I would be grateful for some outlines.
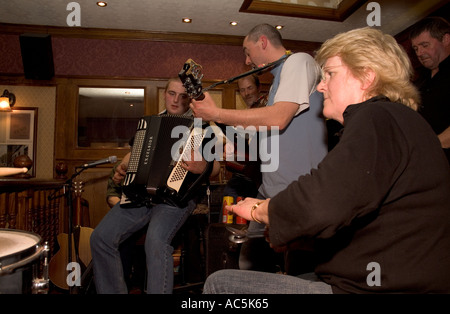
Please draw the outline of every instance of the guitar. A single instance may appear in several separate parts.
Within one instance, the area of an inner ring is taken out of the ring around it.
[[[236,134],[233,138],[227,138],[226,133],[226,126],[223,124],[217,123],[210,121],[211,126],[218,139],[222,141],[223,146],[228,142],[233,143],[234,149],[235,161],[225,160],[225,165],[229,170],[243,174],[252,179],[258,184],[260,184],[260,161],[251,161],[247,153],[240,152],[237,148]],[[188,59],[181,70],[178,75],[189,97],[196,100],[200,100],[204,99],[203,91],[224,83],[229,83],[237,79],[255,72],[255,70],[251,71],[232,79],[216,83],[203,90],[202,81],[203,76],[202,71],[202,66],[191,59]],[[246,140],[246,144],[245,151],[249,151],[248,146],[250,140]]]
[[[203,89],[201,80],[203,77],[202,70],[202,66],[198,64],[194,61],[192,59],[188,59],[183,66],[182,70],[180,71],[178,75],[185,88],[187,93],[189,97],[198,100],[204,99]]]
[[[84,273],[92,258],[89,241],[93,230],[92,228],[81,226],[82,204],[82,199],[81,194],[83,191],[83,182],[74,182],[74,190],[75,200],[73,201],[74,209],[73,213],[74,215],[72,240],[72,254],[71,252],[72,260],[80,265],[81,272]],[[68,241],[69,237],[67,233],[62,233],[57,236],[57,241],[59,245],[60,249],[51,259],[49,266],[49,278],[58,288],[65,290],[71,289],[67,283],[67,277],[71,271],[66,269],[69,262],[69,254]]]

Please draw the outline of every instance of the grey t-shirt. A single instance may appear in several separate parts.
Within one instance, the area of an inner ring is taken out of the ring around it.
[[[266,198],[272,197],[286,188],[288,184],[298,179],[299,176],[310,172],[311,169],[316,167],[328,152],[326,137],[327,133],[325,122],[322,116],[323,100],[323,95],[315,90],[318,81],[320,70],[313,58],[305,53],[297,53],[292,55],[283,63],[271,70],[274,78],[269,95],[268,107],[279,101],[295,102],[299,105],[299,109],[288,126],[284,130],[268,132],[267,137],[259,132],[259,152],[262,163],[263,179],[259,191]]]

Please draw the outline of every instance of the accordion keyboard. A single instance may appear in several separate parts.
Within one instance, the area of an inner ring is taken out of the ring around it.
[[[143,146],[146,133],[147,126],[147,122],[142,118],[139,122],[138,129],[135,135],[135,138],[133,144],[132,151],[129,162],[127,170],[127,175],[125,179],[125,184],[130,184],[128,183],[133,182],[139,166],[139,161],[141,154]]]
[[[194,127],[192,130],[182,153],[176,164],[168,178],[167,182],[167,186],[177,191],[179,191],[188,171],[182,167],[181,164],[184,160],[191,160],[192,157],[191,154],[192,151],[200,148],[204,137],[205,133],[203,129],[199,127]]]

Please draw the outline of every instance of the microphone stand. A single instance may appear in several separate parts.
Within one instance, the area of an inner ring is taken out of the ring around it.
[[[203,89],[203,91],[206,91],[215,87],[222,84],[229,84],[241,78],[257,73],[261,72],[273,66],[280,64],[292,54],[292,52],[288,50],[281,58],[275,61],[257,68],[255,68],[232,78],[218,82],[215,83]]]

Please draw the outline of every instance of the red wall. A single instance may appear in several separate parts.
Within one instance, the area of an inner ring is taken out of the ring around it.
[[[181,69],[185,61],[190,58],[202,65],[205,80],[222,80],[231,78],[250,69],[244,64],[245,59],[241,46],[159,42],[143,40],[114,40],[52,37],[52,43],[55,71],[55,76],[80,76],[134,78],[160,78],[164,79],[176,76]],[[0,34],[0,75],[24,75],[19,39],[19,35],[10,35]],[[415,67],[419,65],[410,47],[408,40],[400,37],[400,42],[407,50]]]
[[[181,69],[185,61],[190,58],[203,66],[204,78],[208,80],[229,78],[248,70],[244,63],[244,55],[240,46],[215,45],[159,42],[139,40],[115,40],[70,38],[52,37],[52,43],[55,71],[55,76],[73,76],[129,77],[144,78],[166,78],[176,76]],[[0,74],[23,74],[23,69],[19,39],[18,35],[0,35]]]

